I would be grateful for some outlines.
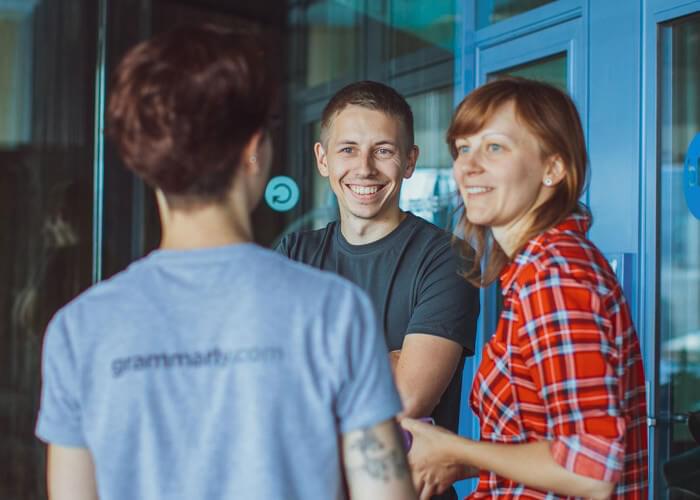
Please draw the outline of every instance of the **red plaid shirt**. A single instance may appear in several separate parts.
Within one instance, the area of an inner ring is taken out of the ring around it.
[[[639,343],[621,287],[603,255],[585,236],[590,221],[584,216],[571,216],[559,225],[533,238],[501,275],[504,306],[496,332],[484,348],[482,361],[472,387],[471,406],[480,419],[481,440],[501,443],[521,443],[550,440],[552,456],[559,464],[577,474],[618,483],[611,498],[642,499],[647,497],[647,442],[645,381]],[[527,487],[483,470],[477,488],[470,498],[550,499],[563,497]]]

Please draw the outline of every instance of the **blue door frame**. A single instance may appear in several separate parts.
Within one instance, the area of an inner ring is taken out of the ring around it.
[[[649,409],[650,498],[657,498],[654,494],[659,446],[655,432],[656,390],[658,365],[656,327],[657,277],[657,83],[658,36],[659,24],[700,11],[700,0],[640,0],[617,2],[598,0],[559,0],[476,31],[476,0],[456,0],[462,21],[461,34],[456,42],[455,105],[473,88],[483,83],[488,73],[565,51],[568,57],[568,88],[581,113],[589,150],[591,176],[585,200],[593,212],[594,221],[590,234],[591,238],[615,265],[630,305],[642,345],[647,380]],[[465,367],[460,432],[467,436],[478,437],[478,423],[468,407],[468,395],[483,343],[494,330],[496,321],[496,292],[492,289],[482,290],[482,315],[478,325],[477,354]],[[467,494],[474,486],[474,481],[464,481],[457,484],[460,495]]]

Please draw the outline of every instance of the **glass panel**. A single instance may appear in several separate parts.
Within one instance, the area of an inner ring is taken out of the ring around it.
[[[321,176],[316,165],[316,161],[313,152],[313,144],[319,140],[320,134],[320,120],[312,123],[309,127],[309,141],[307,159],[304,163],[307,165],[306,174],[306,183],[309,187],[310,199],[306,201],[307,211],[303,218],[305,220],[297,222],[297,225],[303,224],[304,228],[313,229],[318,229],[324,227],[331,221],[337,219],[337,202],[327,179]]]
[[[358,67],[358,46],[362,32],[359,25],[360,19],[357,13],[365,3],[361,0],[326,0],[312,4],[306,8],[303,25],[306,35],[305,81],[307,86],[312,87],[348,75],[353,75]]]
[[[488,75],[488,80],[490,81],[506,75],[532,79],[549,83],[567,92],[567,54],[563,52],[540,59],[493,73]]]
[[[477,29],[480,29],[541,6],[551,2],[554,0],[476,0],[476,9]]]
[[[691,214],[684,196],[683,177],[686,152],[693,137],[700,132],[700,67],[696,64],[700,57],[700,15],[676,21],[662,29],[660,96],[661,121],[660,134],[660,167],[659,190],[660,209],[658,235],[660,244],[659,261],[659,320],[660,352],[659,375],[659,413],[663,430],[668,436],[668,451],[672,456],[696,446],[683,419],[687,412],[700,410],[700,274],[700,221]]]
[[[416,2],[412,0],[391,0],[386,21],[388,26],[389,42],[384,48],[384,59],[389,59],[418,51],[425,48],[436,47],[451,55],[453,51],[455,23],[455,0],[435,0],[428,2]]]
[[[453,92],[451,87],[427,92],[408,97],[407,100],[413,109],[414,119],[415,142],[421,148],[416,170],[412,177],[403,183],[400,201],[400,207],[443,227],[447,226],[449,215],[456,206],[456,190],[451,173],[452,159],[445,141],[445,134],[451,118]]]
[[[43,333],[52,314],[91,283],[93,130],[97,18],[95,0],[26,0],[22,2],[0,2],[0,169],[0,267],[0,471],[0,499],[45,499],[44,448],[34,436],[40,386],[40,357]]]

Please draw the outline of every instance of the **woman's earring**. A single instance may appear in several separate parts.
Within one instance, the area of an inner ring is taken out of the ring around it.
[[[549,177],[545,177],[543,181],[544,185],[549,187],[553,185],[553,180]]]
[[[250,160],[251,163],[255,163],[257,160],[256,156],[255,155],[251,155]]]

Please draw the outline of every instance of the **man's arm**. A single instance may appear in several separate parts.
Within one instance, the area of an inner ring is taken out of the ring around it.
[[[429,416],[437,405],[453,377],[459,364],[463,349],[457,342],[433,335],[415,333],[406,335],[399,355],[396,350],[390,353],[390,359],[397,388],[401,397],[404,409],[402,416],[415,418]]]
[[[84,448],[72,448],[53,445],[48,445],[47,478],[48,496],[50,500],[98,500],[94,466],[90,452]]]
[[[389,500],[412,500],[417,498],[412,482],[400,433],[396,421],[392,418],[372,427],[346,433],[342,437],[342,458],[350,499],[379,498]]]

